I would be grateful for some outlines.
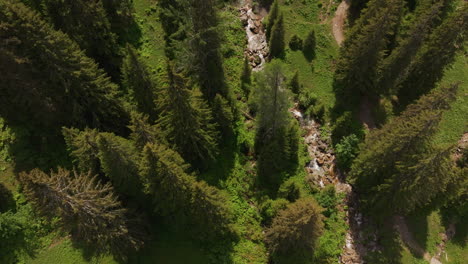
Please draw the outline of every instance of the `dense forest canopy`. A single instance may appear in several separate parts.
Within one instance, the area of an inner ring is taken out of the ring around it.
[[[468,215],[468,66],[466,45],[468,30],[468,3],[464,0],[141,0],[0,0],[0,263],[195,263],[257,264],[368,263],[465,263],[468,258],[468,231],[464,220]]]

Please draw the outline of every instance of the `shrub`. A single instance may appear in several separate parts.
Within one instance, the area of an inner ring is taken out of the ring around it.
[[[263,223],[266,225],[270,225],[273,218],[276,216],[279,211],[285,209],[290,202],[287,200],[283,198],[278,198],[280,199],[273,200],[269,199],[262,203],[260,207],[261,214],[263,219]]]
[[[314,250],[316,239],[322,234],[323,226],[323,217],[321,213],[322,209],[317,203],[313,197],[308,197],[300,199],[293,203],[287,206],[287,208],[279,212],[277,216],[273,220],[272,226],[266,231],[265,239],[273,258],[294,254],[303,253],[307,254]]]
[[[326,217],[330,217],[331,215],[337,211],[336,207],[338,203],[338,198],[334,185],[327,185],[316,197],[318,203],[325,209],[323,213]]]
[[[280,197],[286,199],[291,202],[293,202],[300,198],[301,194],[301,188],[294,178],[290,178],[281,185],[278,191],[278,197]]]
[[[354,134],[345,137],[341,139],[341,141],[336,145],[335,150],[337,158],[337,160],[339,168],[345,171],[349,171],[350,168],[359,151],[359,147],[358,145],[360,141],[358,137]]]
[[[343,137],[353,134],[354,134],[359,137],[357,138],[362,138],[364,134],[364,131],[362,125],[359,120],[358,121],[351,111],[346,111],[337,119],[333,128],[332,135],[332,140],[335,144],[340,141]]]
[[[289,43],[289,47],[292,48],[290,49],[295,51],[297,50],[301,50],[303,46],[303,41],[300,37],[295,34],[296,35],[293,35]]]
[[[310,107],[316,104],[317,100],[318,100],[316,95],[311,90],[308,90],[304,91],[300,94],[298,99],[299,103],[299,107],[304,110],[306,110]]]

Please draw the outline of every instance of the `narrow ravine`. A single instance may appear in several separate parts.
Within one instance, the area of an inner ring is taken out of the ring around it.
[[[351,185],[347,184],[345,180],[336,166],[335,155],[333,150],[327,142],[321,138],[320,124],[314,120],[309,118],[304,118],[296,103],[294,108],[290,109],[291,114],[298,120],[302,129],[306,132],[303,138],[306,144],[310,160],[305,166],[307,174],[307,180],[317,186],[324,188],[326,185],[333,184],[338,192],[346,194],[345,202],[341,206],[342,208],[347,207],[345,222],[350,226],[345,238],[345,244],[340,259],[340,263],[349,264],[359,264],[363,263],[362,258],[368,250],[377,250],[376,236],[374,235],[363,237],[363,232],[359,231],[366,221],[358,210],[356,195],[353,191]],[[262,22],[267,13],[265,9],[253,10],[251,0],[241,1],[241,6],[239,9],[240,17],[245,29],[248,42],[245,51],[245,55],[248,59],[253,71],[261,71],[265,64],[265,60],[269,53],[265,32]],[[333,32],[336,39],[339,44],[344,40],[343,28],[347,10],[349,5],[347,1],[343,1],[340,5],[332,21],[338,23],[333,25]],[[364,246],[363,240],[366,240],[366,246]]]
[[[356,195],[352,190],[352,186],[346,183],[345,179],[337,167],[335,154],[328,142],[321,137],[320,124],[312,119],[303,116],[297,106],[289,110],[300,123],[301,128],[306,132],[303,138],[307,146],[310,161],[305,167],[307,174],[307,181],[323,188],[327,185],[333,184],[338,192],[346,195],[344,203],[342,207],[347,207],[346,216],[345,220],[349,227],[345,237],[345,244],[340,259],[340,263],[349,264],[358,264],[363,263],[363,257],[370,251],[374,251],[378,250],[377,241],[377,236],[374,234],[365,234],[360,230],[369,222],[359,213]]]
[[[254,12],[252,5],[252,0],[247,0],[242,3],[240,10],[240,17],[243,24],[245,28],[246,33],[248,42],[245,51],[245,56],[248,58],[249,62],[253,69],[253,71],[258,71],[262,70],[269,52],[268,45],[262,21],[266,14],[266,10],[255,10],[258,12]]]

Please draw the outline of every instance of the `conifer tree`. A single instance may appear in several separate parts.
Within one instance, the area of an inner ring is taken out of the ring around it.
[[[177,47],[177,42],[186,39],[186,28],[184,25],[184,13],[183,2],[176,0],[161,0],[157,2],[159,7],[159,18],[161,22],[161,25],[164,31],[165,47],[165,53],[169,60],[174,60]]]
[[[0,102],[4,106],[0,109],[1,115],[9,121],[38,128],[43,127],[38,131],[46,131],[50,134],[58,133],[61,126],[73,126],[78,128],[91,127],[125,134],[128,116],[121,103],[116,97],[116,87],[96,64],[82,53],[75,43],[62,33],[54,30],[34,12],[30,10],[22,4],[3,0],[0,4],[0,20],[2,24],[0,31],[4,40],[0,46],[0,68],[3,80],[0,87],[2,94]]]
[[[187,47],[185,53],[186,60],[182,61],[187,71],[199,86],[205,98],[210,105],[217,93],[226,98],[228,94],[225,80],[222,57],[220,52],[221,46],[221,39],[219,33],[219,21],[216,0],[182,0],[186,11],[185,22],[188,38],[186,43],[180,43]]]
[[[227,198],[221,191],[202,182],[197,182],[195,177],[186,173],[189,166],[185,164],[181,156],[176,152],[162,145],[147,144],[143,150],[142,159],[140,163],[140,174],[144,182],[145,190],[152,198],[155,209],[158,213],[164,216],[175,216],[174,220],[181,225],[190,223],[190,231],[194,231],[203,237],[208,237],[225,233],[230,231],[230,215]]]
[[[387,210],[401,214],[411,213],[414,209],[423,207],[429,204],[433,198],[445,192],[449,183],[453,181],[454,177],[453,168],[453,163],[450,158],[453,147],[449,148],[440,150],[431,150],[424,154],[419,159],[413,160],[402,160],[396,163],[396,173],[379,186],[379,191],[373,195],[372,200],[375,208],[382,210]]]
[[[370,1],[368,0],[354,0],[350,3],[349,10],[349,15],[352,21],[354,21],[360,17],[361,11],[365,8],[367,3]]]
[[[393,119],[380,129],[372,130],[361,147],[361,151],[351,167],[350,177],[350,181],[359,193],[362,198],[363,203],[370,208],[374,207],[376,200],[373,198],[398,175],[402,168],[397,167],[401,164],[417,164],[419,161],[418,157],[430,151],[430,140],[437,128],[443,111],[448,108],[450,102],[454,99],[457,88],[456,84],[423,97],[416,103],[409,106],[400,116]]]
[[[401,101],[406,104],[411,102],[432,89],[438,81],[442,78],[445,68],[453,62],[456,53],[463,45],[465,36],[468,32],[468,4],[464,1],[459,8],[437,28],[434,31],[428,38],[424,45],[420,49],[408,69],[406,76],[400,79],[398,85],[398,94]]]
[[[286,209],[282,210],[273,220],[272,226],[267,229],[265,241],[267,244],[272,255],[276,257],[284,255],[311,253],[315,246],[316,241],[323,231],[322,214],[321,215],[322,210],[313,197],[309,197],[305,198],[302,198],[293,203],[288,205]]]
[[[278,0],[275,0],[271,6],[268,16],[268,21],[266,24],[266,38],[270,40],[272,29],[275,23],[278,18],[279,14],[280,13]]]
[[[138,111],[147,114],[152,122],[153,122],[157,119],[156,106],[154,102],[156,100],[154,82],[152,81],[146,66],[140,59],[135,49],[131,45],[127,44],[127,55],[123,62],[122,69],[122,85],[132,100],[136,104]]]
[[[335,77],[335,89],[341,96],[350,99],[350,95],[358,93],[365,94],[375,94],[376,69],[383,57],[385,49],[387,48],[388,40],[387,36],[392,34],[396,25],[399,23],[404,4],[402,0],[371,0],[367,8],[351,30],[343,45],[341,52],[341,56],[338,62]]]
[[[258,78],[257,82],[258,86],[255,92],[256,97],[255,100],[258,106],[257,121],[257,126],[255,142],[255,151],[258,158],[258,176],[275,190],[280,184],[282,179],[282,175],[290,166],[292,161],[288,158],[293,157],[295,153],[289,152],[296,149],[294,141],[298,141],[298,137],[288,137],[289,123],[290,117],[288,111],[289,104],[287,90],[284,83],[284,78],[281,65],[277,62],[272,62],[263,72]]]
[[[139,178],[138,169],[139,152],[132,143],[131,141],[114,135],[110,133],[100,133],[97,139],[97,143],[99,151],[98,155],[100,162],[102,172],[111,180],[112,184],[118,193],[136,199],[141,198],[141,182]]]
[[[114,32],[119,38],[119,42],[121,43],[127,40],[130,28],[133,21],[133,0],[121,0],[117,1],[113,0],[102,0],[103,6],[106,12],[107,17],[110,23],[112,32]]]
[[[282,12],[274,23],[269,41],[269,43],[270,55],[275,58],[276,57],[280,57],[284,53],[285,45],[285,37],[284,20]]]
[[[79,131],[78,129],[62,127],[62,133],[70,155],[72,158],[74,165],[78,168],[80,172],[89,172],[93,174],[98,174],[100,171],[100,164],[98,154],[99,151],[97,141],[99,133],[97,130],[87,128],[83,131]]]
[[[420,11],[418,12],[417,17],[409,31],[407,36],[392,52],[389,57],[384,60],[381,65],[379,71],[379,78],[377,84],[377,88],[383,93],[389,94],[395,92],[395,86],[399,78],[403,76],[417,52],[433,28],[438,23],[441,14],[448,1],[446,0],[439,0],[434,3],[427,0],[428,4],[422,6]]]
[[[34,204],[38,211],[47,216],[52,217],[60,216],[60,222],[65,230],[70,232],[72,237],[85,242],[102,252],[110,251],[124,257],[129,250],[141,248],[143,235],[139,229],[141,225],[128,217],[128,212],[117,199],[110,184],[103,184],[90,174],[72,172],[59,168],[57,172],[52,172],[48,175],[37,169],[27,173],[21,173],[19,177],[24,193]]]
[[[119,48],[117,44],[117,36],[112,32],[110,23],[103,5],[102,1],[74,0],[44,0],[45,12],[48,17],[56,29],[68,34],[86,53],[86,55],[92,58],[98,62],[114,80],[118,80],[119,76],[119,71],[121,60],[121,56]]]
[[[157,125],[151,125],[148,120],[148,116],[136,112],[132,112],[131,117],[131,122],[129,126],[130,130],[132,131],[130,135],[131,140],[139,150],[142,150],[145,145],[149,143],[154,144],[164,142],[166,142],[162,135],[161,131],[157,127]]]
[[[158,124],[165,137],[185,159],[193,165],[197,164],[199,166],[213,159],[217,150],[217,140],[218,136],[212,118],[212,114],[202,97],[199,88],[195,87],[190,90],[188,88],[188,80],[180,73],[175,73],[171,66],[168,66],[167,75],[167,83],[164,84],[163,93],[158,100],[162,112]]]

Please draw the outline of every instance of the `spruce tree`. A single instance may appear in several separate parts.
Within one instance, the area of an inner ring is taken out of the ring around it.
[[[278,18],[279,14],[280,13],[278,0],[275,0],[271,6],[268,16],[268,21],[266,24],[266,38],[270,40],[272,29],[275,23]]]
[[[98,154],[99,151],[97,141],[99,133],[97,130],[87,128],[83,131],[79,131],[78,129],[62,127],[62,133],[70,155],[72,158],[74,165],[78,168],[80,172],[90,172],[93,174],[98,174],[100,171],[100,164]]]
[[[417,208],[421,208],[430,204],[433,198],[445,192],[449,183],[453,181],[455,176],[453,172],[453,162],[450,158],[453,148],[452,147],[445,149],[440,149],[430,150],[416,159],[401,160],[396,163],[396,173],[379,186],[378,191],[373,195],[372,200],[375,208],[382,210],[387,210],[401,214],[407,214],[413,211]]]
[[[132,40],[129,35],[133,22],[134,24],[133,11],[133,0],[121,0],[117,1],[113,0],[102,0],[102,3],[111,26],[111,30],[119,37],[119,43],[122,43],[128,40],[131,42]]]
[[[405,76],[399,80],[397,86],[399,99],[406,105],[434,88],[435,84],[443,77],[444,69],[453,62],[456,53],[463,45],[465,36],[468,32],[468,5],[465,1],[459,8],[438,27],[433,32],[418,52],[409,67]]]
[[[441,116],[442,112],[448,108],[450,102],[454,99],[457,88],[457,85],[452,85],[423,97],[416,103],[407,107],[407,108],[400,116],[393,119],[380,129],[372,130],[361,147],[361,151],[352,166],[349,178],[351,182],[361,196],[363,204],[369,208],[380,209],[385,209],[375,207],[378,200],[374,199],[380,191],[392,181],[399,174],[399,164],[418,164],[420,155],[430,152],[430,140],[432,136],[437,129]]]
[[[112,32],[110,23],[103,5],[102,1],[74,0],[44,0],[45,11],[46,15],[50,20],[54,26],[56,30],[60,30],[70,36],[71,39],[77,42],[81,49],[85,51],[87,56],[91,57],[99,63],[114,80],[119,80],[119,71],[121,60],[121,56],[117,40],[117,36]]]
[[[121,103],[116,97],[116,87],[91,59],[87,58],[84,54],[68,36],[59,31],[54,30],[34,12],[30,10],[22,4],[10,1],[1,1],[0,6],[0,20],[2,24],[0,31],[4,40],[1,45],[0,54],[0,68],[3,80],[0,87],[3,95],[0,99],[2,106],[0,110],[2,116],[10,122],[36,127],[38,131],[47,131],[49,135],[58,133],[61,126],[71,126],[79,128],[89,127],[121,133],[125,133],[128,116]]]
[[[436,3],[424,5],[421,7],[413,24],[409,30],[407,37],[402,40],[402,41],[382,63],[379,70],[379,78],[377,84],[377,89],[382,93],[389,94],[395,92],[395,86],[399,78],[403,76],[417,52],[428,36],[432,29],[438,22],[443,9],[447,4],[448,0],[438,0]]]
[[[396,25],[399,23],[404,4],[403,0],[374,0],[369,2],[368,7],[352,29],[342,46],[340,58],[337,64],[337,68],[335,74],[335,89],[338,94],[350,101],[351,95],[359,93],[362,94],[377,94],[374,88],[377,75],[376,69],[383,57],[389,41],[387,36],[393,34]]]
[[[165,140],[163,137],[161,131],[157,127],[157,125],[153,125],[149,123],[148,116],[136,112],[132,112],[131,117],[131,122],[129,128],[131,131],[130,138],[135,145],[141,151],[145,145],[149,143],[154,144],[164,142],[165,144]]]
[[[162,0],[158,1],[159,13],[159,18],[161,22],[161,25],[164,31],[165,47],[165,53],[169,60],[174,60],[177,52],[177,43],[187,38],[186,29],[184,25],[184,13],[183,2],[176,0]]]
[[[323,209],[318,204],[313,197],[308,197],[306,198],[302,198],[289,205],[274,218],[271,227],[266,230],[265,241],[269,248],[269,250],[274,257],[289,256],[296,254],[310,254],[314,249],[316,241],[323,231],[323,225],[322,221],[323,217],[321,213]]]
[[[273,62],[258,76],[257,87],[255,93],[255,101],[258,106],[256,135],[255,142],[255,151],[258,158],[258,162],[257,166],[260,179],[269,185],[272,189],[276,189],[280,185],[282,178],[282,174],[289,168],[290,162],[289,157],[293,157],[294,154],[288,151],[296,148],[290,148],[291,142],[288,141],[288,129],[290,117],[288,110],[289,104],[287,90],[284,83],[284,78],[281,65],[277,62]],[[294,140],[298,140],[297,136]]]
[[[156,106],[154,101],[156,100],[156,89],[146,66],[138,56],[137,52],[131,45],[127,44],[127,55],[123,62],[122,69],[122,85],[126,91],[130,96],[131,100],[136,104],[138,111],[147,114],[153,123],[157,118]]]
[[[278,18],[275,22],[273,27],[269,41],[269,44],[270,54],[273,58],[277,57],[281,57],[284,53],[285,47],[285,38],[284,19],[283,14],[281,13]]]
[[[217,152],[217,143],[218,135],[212,117],[212,113],[203,99],[199,90],[196,86],[190,90],[188,88],[188,80],[180,73],[176,73],[171,66],[168,66],[166,81],[164,85],[162,94],[158,100],[158,104],[161,108],[161,116],[157,123],[166,138],[184,158],[194,166],[200,166],[212,160]]]
[[[221,38],[219,34],[219,20],[216,0],[182,0],[184,3],[184,10],[186,10],[185,23],[188,38],[186,42],[181,44],[186,47],[184,57],[187,58],[181,61],[190,76],[195,80],[204,96],[210,105],[217,93],[227,98],[228,93],[225,81],[223,63],[221,53]]]
[[[100,161],[101,169],[105,176],[109,178],[117,192],[122,195],[136,199],[142,198],[141,195],[141,191],[142,187],[138,172],[139,151],[135,147],[132,142],[124,138],[122,138],[110,133],[100,133],[97,139],[97,143],[99,152],[98,156]]]
[[[129,218],[127,210],[123,207],[114,194],[110,183],[104,184],[97,181],[96,177],[91,174],[72,172],[59,168],[57,172],[52,172],[48,175],[37,169],[27,173],[22,172],[19,176],[19,180],[23,187],[23,191],[41,213],[52,218],[59,216],[60,222],[64,230],[70,232],[72,237],[93,246],[93,248],[101,252],[111,251],[124,258],[128,250],[139,249],[142,245],[143,234],[140,230],[141,224]]]
[[[143,150],[142,159],[140,163],[140,174],[144,182],[145,190],[152,198],[155,207],[155,211],[164,216],[175,216],[174,221],[180,225],[190,224],[190,231],[196,233],[201,239],[231,232],[230,227],[230,214],[228,200],[224,193],[215,188],[208,185],[204,182],[197,182],[195,178],[187,173],[188,166],[179,154],[163,145],[147,144]]]

